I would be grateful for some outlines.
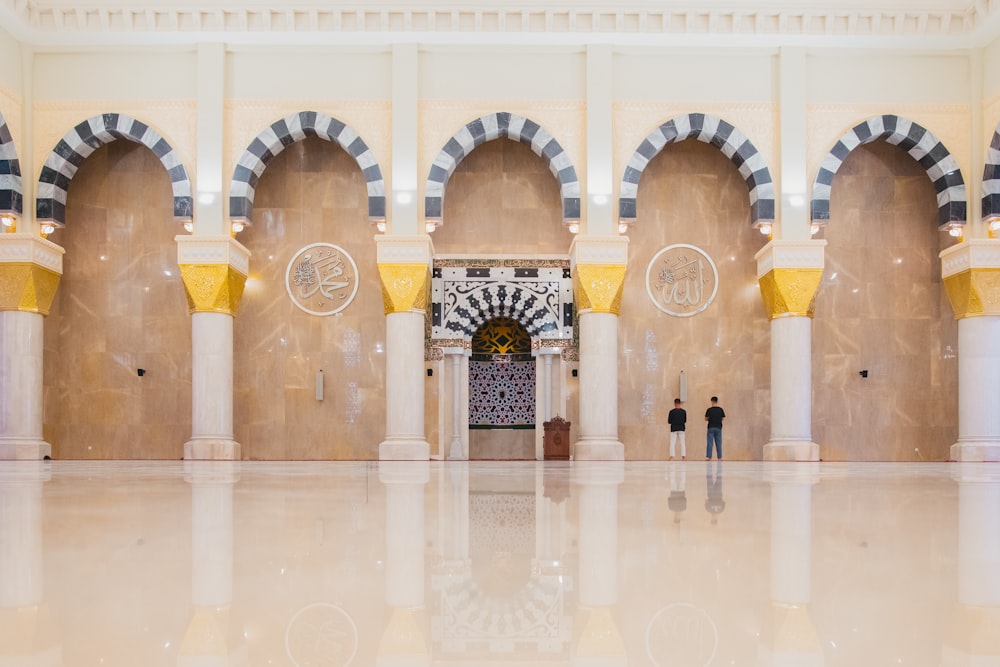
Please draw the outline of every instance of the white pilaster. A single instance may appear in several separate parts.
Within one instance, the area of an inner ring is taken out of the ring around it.
[[[463,361],[465,357],[465,348],[449,348],[445,350],[446,357],[450,359],[449,368],[451,379],[451,437],[447,459],[452,460],[464,460],[468,459],[466,436],[468,430],[462,415],[466,413],[467,399],[463,391]]]
[[[419,213],[422,202],[418,200],[420,177],[418,170],[418,137],[419,49],[416,43],[397,43],[392,46],[392,142],[391,191],[387,205],[393,234],[413,235],[423,232],[419,227]]]
[[[587,183],[585,208],[586,212],[586,234],[605,236],[616,234],[613,199],[614,176],[612,172],[613,158],[613,107],[613,53],[611,45],[599,44],[587,45],[586,59],[587,139]]]
[[[806,48],[784,46],[779,49],[778,64],[779,78],[780,174],[780,207],[779,211],[780,237],[785,240],[809,240],[811,225],[808,218],[807,193],[808,186],[807,159],[808,133],[806,112],[808,89]]]
[[[197,117],[197,169],[194,206],[194,230],[196,234],[217,235],[230,233],[230,227],[224,217],[224,182],[228,185],[223,170],[224,139],[226,135],[224,125],[225,114],[224,105],[226,85],[225,73],[226,61],[225,45],[219,43],[203,43],[198,45],[197,58],[197,92],[198,96]]]

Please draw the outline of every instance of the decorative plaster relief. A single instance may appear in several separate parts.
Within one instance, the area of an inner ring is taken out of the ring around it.
[[[314,243],[301,248],[292,258],[286,267],[285,284],[287,293],[294,304],[309,315],[328,316],[340,312],[348,306],[356,295],[360,279],[357,266],[350,254],[341,247],[327,243]]]

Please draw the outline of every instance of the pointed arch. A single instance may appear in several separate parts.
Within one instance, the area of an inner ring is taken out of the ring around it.
[[[559,181],[563,207],[564,224],[580,220],[580,188],[575,169],[567,153],[550,133],[530,119],[510,112],[496,112],[471,121],[449,139],[434,161],[426,182],[425,195],[425,219],[430,222],[441,222],[443,218],[443,202],[447,181],[462,160],[481,144],[503,137],[529,146],[534,153],[544,158],[548,163],[550,171]]]
[[[739,129],[719,117],[702,113],[690,113],[666,121],[644,139],[628,161],[621,183],[619,198],[619,216],[621,220],[629,222],[636,219],[636,200],[639,181],[647,165],[668,144],[693,138],[716,147],[737,167],[748,188],[751,213],[751,223],[755,226],[773,221],[775,216],[774,187],[768,166],[760,152]]]
[[[23,203],[23,191],[19,161],[10,130],[5,118],[0,113],[0,212],[6,211],[21,214]]]
[[[369,218],[373,221],[385,220],[386,209],[384,180],[378,163],[372,151],[358,134],[343,122],[322,113],[314,111],[301,111],[274,122],[251,142],[237,163],[230,186],[230,219],[251,221],[255,189],[260,178],[270,161],[288,146],[311,136],[334,142],[342,148],[355,160],[365,177],[368,196]]]
[[[61,139],[44,162],[38,184],[36,206],[36,216],[39,221],[49,221],[61,225],[65,224],[65,206],[69,184],[86,158],[98,148],[117,139],[124,139],[145,145],[155,154],[169,174],[172,183],[174,218],[183,221],[190,220],[193,213],[193,203],[190,179],[187,171],[177,154],[163,136],[146,124],[127,115],[116,113],[106,113],[89,119],[76,126]]]
[[[998,123],[988,150],[983,178],[982,213],[982,218],[985,223],[1000,219],[1000,123]]]
[[[904,150],[923,167],[936,190],[938,206],[938,227],[943,228],[966,224],[966,191],[963,177],[956,160],[944,145],[927,129],[912,121],[900,116],[888,114],[874,117],[857,125],[838,140],[822,162],[813,185],[811,205],[811,218],[813,223],[826,223],[830,217],[830,197],[833,178],[849,154],[860,145],[879,140],[883,140]]]

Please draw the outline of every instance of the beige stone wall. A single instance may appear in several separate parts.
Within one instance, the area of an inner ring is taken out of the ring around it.
[[[767,240],[750,226],[748,190],[737,169],[718,149],[695,139],[668,145],[648,166],[639,184],[637,219],[629,231],[629,259],[619,324],[619,433],[627,459],[666,459],[669,429],[665,419],[678,394],[680,371],[688,377],[687,453],[690,460],[704,458],[706,431],[704,417],[711,396],[717,395],[727,415],[723,431],[723,456],[729,459],[760,459],[761,447],[769,438],[769,405],[768,324],[756,280],[754,254]],[[646,291],[646,270],[653,257],[665,246],[678,243],[695,245],[710,255],[719,270],[718,293],[712,305],[697,315],[682,318],[667,315],[654,306]]]
[[[58,230],[49,238],[66,249],[63,276],[44,330],[44,435],[56,459],[179,459],[191,434],[191,331],[184,288],[179,277],[174,237],[179,231],[173,217],[170,180],[162,165],[149,148],[121,139],[93,152],[74,178],[69,191],[66,229]],[[147,372],[140,378],[139,367]]]
[[[946,460],[957,435],[957,326],[941,282],[938,252],[953,241],[937,229],[937,206],[933,187],[922,168],[902,150],[879,141],[859,147],[847,158],[833,183],[830,224],[826,227],[826,269],[817,297],[813,333],[813,434],[824,460]],[[870,376],[861,379],[859,371],[867,369]]]
[[[252,253],[250,274],[234,329],[234,432],[245,459],[376,459],[385,428],[385,320],[376,260],[373,225],[367,219],[367,196],[364,179],[354,160],[336,144],[317,138],[310,138],[290,146],[271,161],[258,185],[253,226],[241,233],[239,239]],[[316,242],[332,243],[348,251],[358,267],[359,289],[352,303],[336,315],[321,317],[305,313],[294,305],[285,291],[287,264],[302,246]],[[315,399],[315,375],[322,368],[326,380],[324,401]]]

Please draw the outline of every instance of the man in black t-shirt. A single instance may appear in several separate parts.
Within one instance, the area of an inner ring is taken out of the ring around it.
[[[681,399],[677,397],[674,401],[674,408],[668,413],[668,422],[670,426],[669,451],[669,459],[673,461],[675,453],[675,443],[679,439],[680,443],[682,460],[686,460],[686,445],[685,440],[686,418],[686,411],[681,408]]]
[[[712,456],[713,442],[714,441],[718,460],[722,460],[722,426],[723,420],[726,416],[724,411],[718,404],[718,398],[715,396],[711,396],[711,407],[707,409],[705,416],[707,424],[707,437],[706,460],[711,460]]]

